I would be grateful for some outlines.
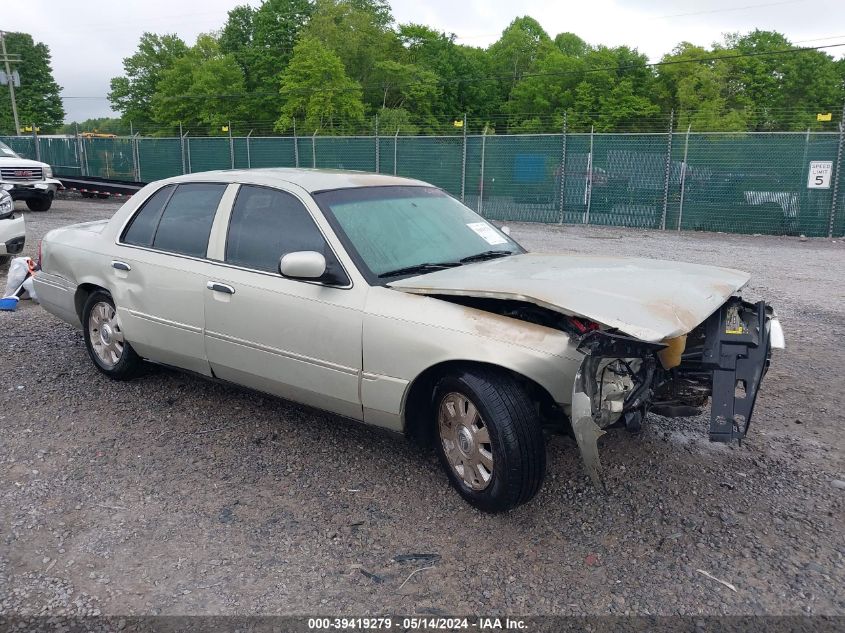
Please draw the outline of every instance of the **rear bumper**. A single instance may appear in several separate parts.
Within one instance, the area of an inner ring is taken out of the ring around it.
[[[24,200],[36,198],[52,197],[61,186],[60,181],[55,179],[46,179],[46,180],[27,182],[0,182],[0,187],[8,192],[14,200]]]
[[[75,307],[75,297],[76,285],[61,277],[41,270],[35,275],[33,282],[40,304],[44,309],[76,327],[81,328],[80,320]]]

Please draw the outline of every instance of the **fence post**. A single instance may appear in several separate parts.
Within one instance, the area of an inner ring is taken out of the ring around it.
[[[227,129],[229,138],[229,142],[230,160],[231,168],[234,169],[235,165],[234,146],[233,142],[231,122],[229,120],[227,123]]]
[[[185,142],[182,123],[181,120],[179,124],[180,147],[180,151],[182,171],[183,176],[186,172],[185,155]]]
[[[842,168],[843,146],[845,146],[845,106],[843,106],[843,113],[839,127],[839,138],[834,176],[834,182],[832,196],[831,209],[829,219],[829,224],[828,237],[832,238],[834,234],[836,210],[842,174],[841,175]]]
[[[486,147],[486,139],[488,127],[485,123],[485,125],[482,136],[481,160],[480,165],[480,175],[479,196],[478,211],[479,215],[484,216],[483,211],[484,178]]]
[[[297,119],[293,118],[293,127],[294,149],[295,167],[299,168],[300,164],[297,133],[296,132],[296,120]]]
[[[312,168],[316,168],[316,135],[318,130],[315,130],[312,136]]]
[[[31,125],[32,129],[32,133],[34,142],[34,147],[35,159],[41,163],[40,145],[37,133],[37,128],[34,122]]]
[[[691,127],[691,122],[686,133],[683,160],[681,167],[680,182],[679,216],[677,226],[677,231],[681,231],[683,210],[685,197],[685,184],[687,168],[688,146]]]
[[[77,161],[80,174],[84,176],[82,156],[82,147],[80,141],[79,132],[77,123],[75,123],[75,135],[74,133],[75,140],[75,144],[77,157]]]
[[[247,164],[247,168],[251,170],[251,164],[250,141],[250,137],[254,130],[251,129],[246,138],[246,148]]]
[[[661,225],[661,230],[665,230],[666,226],[666,220],[668,208],[668,202],[669,188],[671,173],[671,158],[673,139],[674,108],[670,113],[667,148],[664,179],[663,203]]]
[[[564,217],[565,174],[566,154],[567,130],[567,113],[564,111],[563,118],[562,141],[561,150],[560,173],[559,181],[560,185],[559,198],[559,213],[558,224],[562,224]]]
[[[378,115],[375,115],[375,172],[380,174],[380,154],[379,131],[379,119]]]
[[[191,140],[188,136],[189,132],[186,132],[185,136],[186,138],[186,155],[187,169],[188,173],[192,173],[191,156],[190,140]]]
[[[589,224],[591,207],[591,200],[593,176],[593,160],[594,138],[594,126],[591,124],[590,142],[587,166],[587,179],[585,195],[586,197],[586,207],[583,224]]]
[[[136,178],[136,182],[142,182],[141,177],[140,147],[140,140],[138,137],[140,133],[136,131],[135,136],[135,151],[136,155],[135,162]]]
[[[463,203],[465,199],[466,170],[467,148],[467,116],[465,112],[463,119],[463,123],[462,127],[463,133],[462,166],[461,177],[461,202]]]
[[[400,131],[400,127],[397,127],[396,133],[394,137],[394,152],[393,171],[393,175],[396,176],[398,168],[398,139]]]

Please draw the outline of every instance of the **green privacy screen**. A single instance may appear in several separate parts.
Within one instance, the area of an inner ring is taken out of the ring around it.
[[[841,133],[786,133],[565,134],[524,135],[297,137],[92,138],[20,136],[0,139],[22,156],[48,162],[58,176],[87,176],[147,182],[186,173],[235,168],[295,167],[358,170],[416,178],[441,187],[486,217],[497,220],[600,225],[657,229],[824,236],[845,234],[845,214]]]

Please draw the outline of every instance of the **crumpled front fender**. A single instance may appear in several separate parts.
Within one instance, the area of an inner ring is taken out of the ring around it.
[[[606,433],[596,422],[597,409],[600,405],[597,401],[597,374],[600,362],[605,359],[622,358],[653,358],[655,353],[666,347],[664,344],[648,343],[626,336],[598,331],[593,331],[583,337],[578,346],[578,351],[583,353],[584,357],[576,374],[573,386],[571,410],[571,425],[587,472],[596,487],[603,489],[601,477],[601,466],[598,450],[598,439]],[[635,407],[641,406],[642,393],[633,392],[630,397],[630,406]]]

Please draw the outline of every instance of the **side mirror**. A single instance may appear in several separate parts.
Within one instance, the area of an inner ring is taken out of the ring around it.
[[[283,276],[296,279],[319,279],[325,275],[327,266],[325,258],[322,254],[315,251],[301,251],[288,253],[281,258],[280,263],[280,271]]]

